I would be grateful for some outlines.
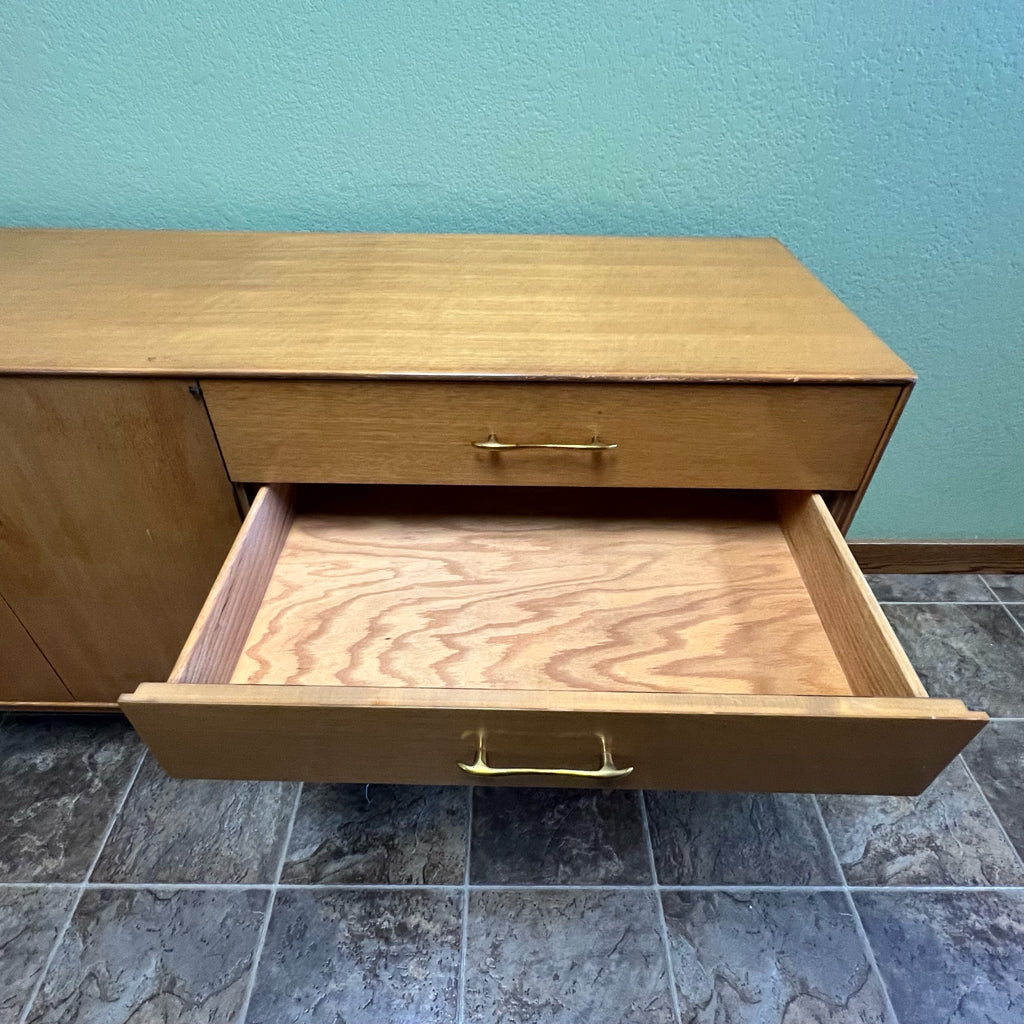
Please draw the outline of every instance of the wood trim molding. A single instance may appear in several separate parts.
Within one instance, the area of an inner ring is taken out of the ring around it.
[[[1024,541],[895,541],[851,541],[849,546],[862,571],[878,573],[1024,573]]]

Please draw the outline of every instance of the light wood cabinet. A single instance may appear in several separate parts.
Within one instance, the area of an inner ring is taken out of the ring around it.
[[[14,402],[2,428],[15,444],[15,483],[0,486],[0,512],[22,525],[1,551],[0,588],[44,653],[66,624],[71,640],[52,664],[77,699],[123,688],[120,704],[160,762],[174,774],[198,777],[900,793],[921,791],[985,723],[984,715],[925,693],[842,539],[913,384],[913,373],[777,242],[762,240],[89,232],[4,232],[0,281],[14,298],[0,360]],[[199,599],[237,526],[228,478],[259,491],[198,616]],[[81,523],[125,548],[75,563]],[[43,490],[59,498],[35,523],[28,511]],[[168,664],[189,619],[196,620],[172,670]],[[119,437],[104,454],[88,437]],[[126,665],[153,669],[126,679]]]
[[[59,677],[6,602],[0,597],[0,702],[11,701],[48,703],[72,701],[71,695],[63,685]]]
[[[0,376],[0,591],[47,661],[56,679],[43,690],[37,673],[26,673],[18,660],[3,659],[0,700],[111,702],[140,679],[168,672],[238,527],[239,513],[203,404],[187,381],[43,376]]]

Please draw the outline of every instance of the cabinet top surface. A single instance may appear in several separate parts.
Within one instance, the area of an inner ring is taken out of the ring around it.
[[[552,236],[316,234],[25,229],[0,229],[0,373],[87,373],[148,375],[745,381],[910,381],[913,372],[779,243],[773,239],[655,238]]]

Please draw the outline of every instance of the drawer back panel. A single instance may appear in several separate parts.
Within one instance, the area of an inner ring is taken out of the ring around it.
[[[857,490],[883,435],[901,390],[896,385],[642,384],[361,380],[311,381],[204,380],[203,391],[231,478],[245,482],[455,484]],[[472,445],[490,438],[513,444],[582,444],[595,440],[616,446],[603,452],[542,447],[492,451]]]

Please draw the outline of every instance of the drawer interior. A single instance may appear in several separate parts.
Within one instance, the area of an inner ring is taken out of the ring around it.
[[[862,579],[840,563],[828,570],[821,550],[832,521],[816,496],[751,492],[621,491],[591,495],[575,491],[440,488],[339,486],[269,488],[261,492],[249,520],[255,536],[245,541],[257,564],[236,568],[235,590],[248,591],[247,610],[232,630],[211,630],[201,621],[197,649],[186,648],[172,677],[182,681],[261,685],[546,691],[925,697],[925,693],[878,611],[846,646],[842,629],[858,628],[833,606]],[[870,594],[846,595],[863,612],[876,607]],[[873,659],[859,649],[874,642]],[[808,536],[808,522],[823,536]]]
[[[299,492],[296,510],[229,682],[235,684],[651,691],[703,693],[850,694],[850,685],[828,640],[770,503],[755,494],[747,504],[702,502],[661,509],[663,517],[641,516],[579,513],[579,504],[553,516],[549,501],[537,501],[532,512],[507,513],[507,494],[490,510],[477,496],[472,510],[458,509],[458,496],[438,494],[415,511],[398,495]]]

